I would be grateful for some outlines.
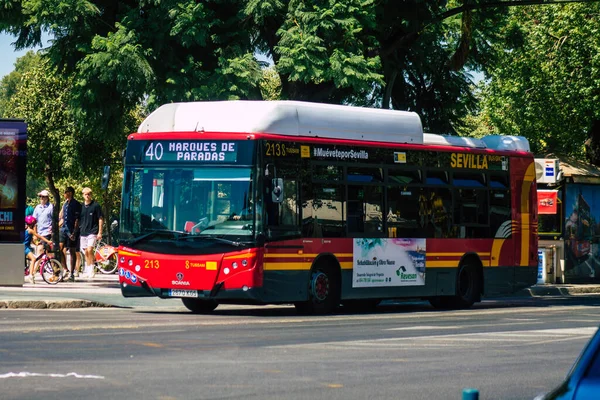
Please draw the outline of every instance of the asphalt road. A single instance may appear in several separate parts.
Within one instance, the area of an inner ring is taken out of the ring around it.
[[[0,397],[4,399],[99,399],[118,398],[170,400],[179,399],[461,399],[463,388],[474,387],[480,389],[480,399],[532,399],[535,395],[552,387],[562,379],[600,320],[600,299],[596,295],[567,299],[515,299],[508,302],[486,302],[469,311],[438,312],[422,303],[388,304],[372,314],[340,314],[332,316],[297,316],[292,307],[219,307],[214,315],[201,316],[188,313],[180,305],[151,309],[108,308],[43,310],[5,309],[0,312]]]

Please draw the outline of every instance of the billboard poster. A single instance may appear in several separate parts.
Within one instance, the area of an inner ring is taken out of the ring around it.
[[[570,184],[566,186],[565,203],[565,219],[564,223],[565,243],[565,283],[592,282],[600,273],[600,255],[598,251],[598,238],[600,234],[600,185],[582,184]]]
[[[0,243],[23,242],[25,195],[26,163],[26,153],[27,135],[25,122],[17,120],[0,120]]]
[[[354,257],[353,262],[353,287],[385,287],[408,286],[421,286],[425,284],[426,239],[380,238],[364,238],[362,239],[354,239],[353,246]]]

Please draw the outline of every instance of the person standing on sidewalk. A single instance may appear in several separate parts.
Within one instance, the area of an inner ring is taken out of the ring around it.
[[[85,254],[85,264],[84,277],[92,277],[95,275],[94,266],[94,248],[96,241],[100,241],[102,237],[103,221],[103,214],[100,206],[92,197],[92,191],[88,186],[82,190],[84,198],[84,203],[82,207],[80,226],[80,233],[81,249]]]
[[[49,201],[49,192],[46,190],[42,190],[38,195],[40,203],[35,208],[32,215],[37,220],[37,234],[51,241],[52,231],[52,227],[53,205]],[[36,254],[39,255],[42,251],[45,244],[40,240],[36,250]]]
[[[65,190],[64,194],[65,198],[59,217],[60,235],[60,248],[64,256],[65,266],[67,258],[67,250],[70,254],[70,266],[67,266],[70,270],[69,282],[74,282],[75,274],[78,260],[80,262],[81,257],[78,250],[79,244],[79,230],[81,211],[82,208],[81,203],[74,198],[74,188],[69,186]]]

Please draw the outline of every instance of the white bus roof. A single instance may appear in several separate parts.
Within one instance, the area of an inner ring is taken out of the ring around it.
[[[215,132],[266,133],[299,136],[347,139],[418,144],[423,144],[423,132],[420,118],[416,113],[410,112],[345,106],[295,101],[240,101],[229,101],[176,103],[163,105],[149,115],[139,127],[138,133],[161,132],[192,132],[196,131]]]
[[[480,139],[424,133],[419,115],[413,112],[347,106],[295,101],[266,101],[236,100],[234,101],[208,101],[165,104],[151,113],[138,128],[138,133],[188,132],[261,133],[295,136],[358,140],[393,143],[424,144],[519,151],[530,151],[529,144],[525,137],[492,135]]]

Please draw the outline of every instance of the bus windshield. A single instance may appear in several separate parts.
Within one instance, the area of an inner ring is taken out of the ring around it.
[[[256,230],[255,206],[253,186],[253,173],[250,167],[204,167],[174,168],[163,167],[147,168],[132,167],[125,170],[120,238],[126,243],[132,244],[145,239],[161,238],[159,240],[208,237],[219,238],[232,243],[252,241]]]

